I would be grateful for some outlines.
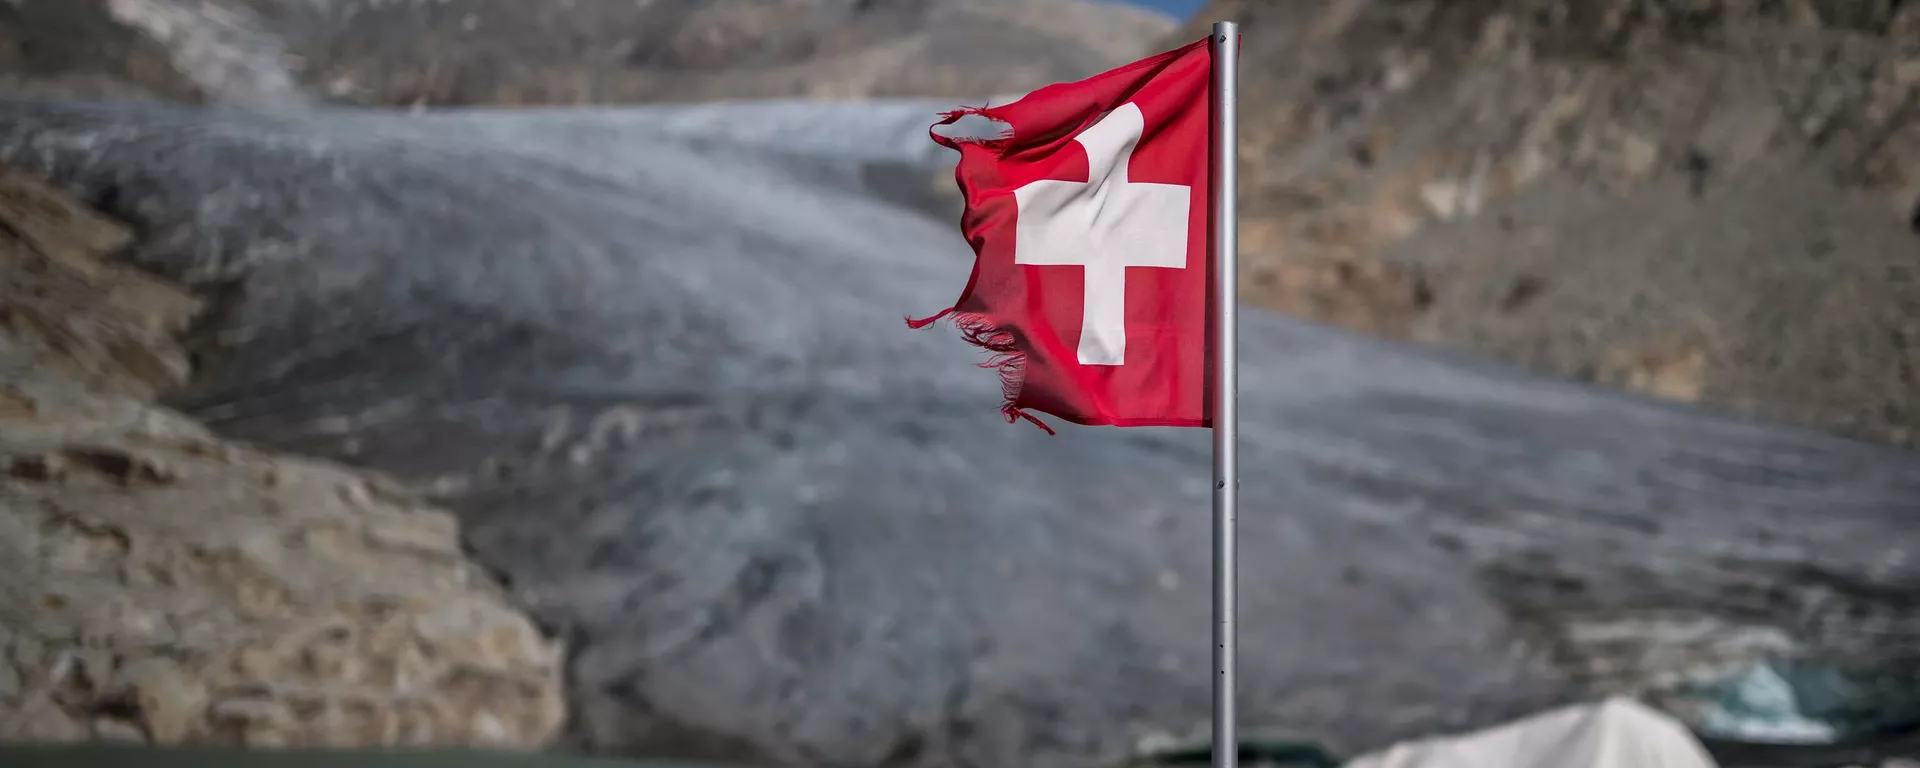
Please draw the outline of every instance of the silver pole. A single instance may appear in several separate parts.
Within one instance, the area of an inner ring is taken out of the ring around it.
[[[1213,639],[1214,643],[1213,768],[1237,768],[1236,686],[1237,580],[1237,294],[1237,72],[1239,33],[1235,22],[1217,22],[1212,28],[1212,134],[1212,250],[1214,310],[1212,318],[1214,386],[1213,428]]]

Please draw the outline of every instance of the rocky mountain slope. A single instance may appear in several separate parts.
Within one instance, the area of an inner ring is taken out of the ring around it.
[[[0,42],[11,42],[26,71],[65,74],[78,70],[115,76],[136,87],[173,97],[188,89],[205,100],[267,105],[316,98],[363,105],[587,104],[782,96],[835,97],[1004,93],[1083,76],[1126,62],[1172,29],[1173,21],[1145,11],[1087,0],[788,0],[560,0],[532,3],[515,0],[22,0],[0,7]],[[156,53],[171,65],[156,68]]]
[[[1244,23],[1244,183],[1249,297],[1283,311],[1389,337],[1436,341],[1554,374],[1892,442],[1920,441],[1920,52],[1920,7],[1913,3],[1794,0],[1427,0],[1288,3],[1218,0],[1200,18]]]
[[[665,0],[638,4],[619,0],[569,0],[534,5],[510,0],[465,0],[461,2],[337,2],[320,6],[279,1],[269,24],[293,42],[304,79],[354,103],[511,104],[598,104],[643,101],[765,97],[956,96],[1026,90],[1052,81],[1082,77],[1127,61],[1173,27],[1168,19],[1127,7],[1083,0]]]
[[[203,365],[173,403],[228,436],[385,470],[455,509],[477,558],[509,580],[512,596],[567,640],[572,743],[590,749],[780,765],[1087,765],[1116,761],[1141,741],[1203,735],[1209,703],[1207,439],[1201,431],[1065,429],[1057,439],[996,418],[999,382],[950,334],[908,332],[900,317],[951,301],[972,263],[951,222],[890,200],[889,186],[952,161],[924,138],[930,103],[717,105],[619,110],[254,114],[143,106],[0,102],[0,157],[46,174],[147,234],[129,259],[218,299],[195,345]],[[1614,692],[1666,693],[1779,657],[1878,682],[1849,702],[1897,723],[1920,720],[1902,697],[1920,667],[1920,617],[1909,598],[1920,568],[1908,553],[1920,516],[1920,459],[1911,453],[1616,396],[1252,312],[1245,319],[1242,459],[1243,714],[1248,730],[1306,736],[1348,754],[1403,738],[1492,724],[1556,703]]]
[[[97,740],[263,746],[468,744],[536,748],[551,741],[563,719],[559,650],[465,558],[455,521],[387,480],[328,463],[268,453],[217,437],[187,417],[152,403],[157,393],[184,384],[189,356],[177,339],[202,306],[177,287],[111,261],[132,236],[23,174],[0,169],[0,529],[0,741]]]
[[[0,2],[0,95],[37,95],[89,99],[143,99],[200,100],[201,92],[175,69],[166,45],[115,19],[105,2],[72,2],[68,0],[20,0],[16,2]]]

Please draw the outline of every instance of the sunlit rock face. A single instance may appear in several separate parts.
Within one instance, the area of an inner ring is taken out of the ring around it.
[[[133,235],[20,172],[0,168],[0,739],[13,742],[94,740],[251,746],[416,746],[460,744],[501,748],[536,748],[552,743],[564,722],[560,649],[464,554],[454,518],[386,479],[328,462],[271,453],[223,439],[153,398],[186,382],[189,353],[178,340],[204,305],[179,287],[115,261]]]

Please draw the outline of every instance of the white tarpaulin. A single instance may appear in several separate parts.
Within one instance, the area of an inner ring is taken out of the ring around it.
[[[1685,726],[1667,716],[1631,700],[1618,698],[1595,704],[1575,706],[1550,711],[1481,732],[1405,743],[1350,761],[1345,768],[1715,768],[1715,762]]]

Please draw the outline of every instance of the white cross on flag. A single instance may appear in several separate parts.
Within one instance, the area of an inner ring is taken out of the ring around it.
[[[956,305],[929,319],[909,321],[916,328],[950,315],[969,341],[996,353],[986,364],[1002,371],[1006,416],[1040,422],[1027,411],[1043,412],[1080,425],[1209,427],[1207,214],[1210,183],[1208,105],[1211,59],[1206,39],[1079,82],[1045,87],[1010,105],[948,113],[941,124],[950,124],[967,115],[981,115],[1008,125],[1006,134],[992,139],[933,138],[962,153],[955,175],[968,203],[961,228],[977,254],[972,278]]]

